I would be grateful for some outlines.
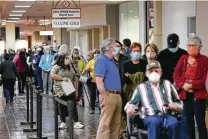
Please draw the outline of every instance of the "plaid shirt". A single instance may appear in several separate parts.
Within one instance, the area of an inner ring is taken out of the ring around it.
[[[149,116],[161,113],[163,112],[163,108],[164,104],[169,104],[174,102],[181,103],[182,103],[179,98],[178,94],[175,88],[169,81],[165,80],[161,80],[157,87],[153,86],[149,81],[147,81],[138,85],[134,93],[133,94],[131,101],[130,100],[129,104],[137,105],[141,106],[141,109],[140,109],[144,115],[145,116]]]

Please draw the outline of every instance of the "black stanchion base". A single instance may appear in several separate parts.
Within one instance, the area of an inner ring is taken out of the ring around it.
[[[30,125],[32,123],[28,122],[20,122],[20,125]],[[36,124],[36,122],[33,122],[33,124]]]
[[[30,136],[29,139],[38,139],[40,138],[36,137]],[[43,137],[40,139],[47,139],[47,137]]]
[[[37,132],[37,129],[23,129],[23,132]]]

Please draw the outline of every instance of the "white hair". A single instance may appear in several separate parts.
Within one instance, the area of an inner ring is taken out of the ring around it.
[[[108,38],[104,40],[103,41],[101,45],[101,52],[104,53],[110,50],[110,48],[114,47],[112,45],[114,41],[115,43],[115,39],[112,38]]]
[[[196,44],[197,45],[201,47],[202,46],[202,42],[200,38],[197,36],[192,36],[194,37],[189,37],[187,42],[192,41],[194,41]]]

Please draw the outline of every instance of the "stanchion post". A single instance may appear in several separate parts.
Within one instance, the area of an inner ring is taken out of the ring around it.
[[[55,99],[55,96],[54,98],[54,127],[55,133],[54,131],[55,135],[55,139],[58,139],[58,103]]]
[[[68,101],[67,103],[68,115],[69,119],[68,122],[67,126],[68,124],[68,128],[67,128],[69,135],[70,139],[73,139],[73,111],[75,103],[74,105],[73,102],[74,101]]]
[[[37,130],[38,129],[33,129],[33,124],[35,124],[35,122],[33,122],[33,88],[31,83],[29,81],[28,86],[30,94],[30,123],[29,121],[30,125],[30,128],[28,129],[23,129],[24,132],[36,132]]]
[[[27,113],[26,118],[27,121],[25,122],[21,122],[20,125],[29,125],[29,85],[27,81],[26,84],[26,109]]]

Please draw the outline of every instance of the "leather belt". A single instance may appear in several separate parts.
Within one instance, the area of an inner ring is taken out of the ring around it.
[[[122,94],[120,93],[122,92],[118,91],[106,90],[108,93],[117,94]]]

